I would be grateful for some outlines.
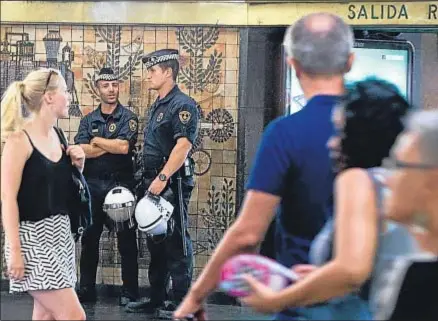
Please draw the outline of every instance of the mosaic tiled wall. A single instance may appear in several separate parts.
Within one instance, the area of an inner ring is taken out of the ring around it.
[[[60,69],[65,77],[73,99],[69,112],[69,118],[60,120],[59,124],[67,133],[71,142],[77,130],[80,119],[98,105],[99,101],[93,84],[96,73],[104,65],[112,67],[120,75],[120,102],[139,115],[141,122],[139,133],[139,147],[142,143],[142,133],[147,112],[156,95],[153,91],[148,90],[141,58],[144,53],[165,48],[178,48],[181,56],[181,69],[178,81],[181,89],[197,101],[201,111],[200,134],[192,152],[196,165],[196,184],[189,207],[189,225],[195,248],[195,274],[199,273],[224,231],[235,218],[235,201],[237,109],[239,47],[238,29],[210,27],[159,27],[104,25],[94,26],[68,25],[1,25],[0,68],[0,92],[2,93],[11,81],[23,78],[29,71],[44,65]],[[114,236],[104,231],[101,243],[101,256],[98,283],[120,284],[120,261]],[[140,284],[147,284],[146,271],[148,264],[148,255],[144,238],[139,234],[140,258]]]

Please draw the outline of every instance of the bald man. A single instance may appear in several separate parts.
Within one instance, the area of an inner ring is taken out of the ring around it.
[[[247,186],[247,193],[237,220],[227,231],[207,265],[174,315],[177,319],[201,310],[204,299],[217,287],[220,268],[227,259],[237,254],[256,252],[272,220],[276,217],[276,260],[287,267],[308,263],[309,245],[331,214],[331,201],[333,178],[326,143],[333,132],[330,120],[332,109],[339,100],[344,91],[344,74],[350,70],[353,60],[352,50],[354,40],[351,28],[336,16],[324,13],[307,15],[288,28],[284,40],[287,64],[293,67],[308,103],[302,110],[294,114],[274,120],[266,129],[263,135]],[[277,319],[300,319],[299,310],[289,310],[278,314]],[[202,319],[202,313],[197,316]]]

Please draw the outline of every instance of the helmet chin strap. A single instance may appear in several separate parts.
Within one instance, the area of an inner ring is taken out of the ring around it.
[[[175,223],[175,221],[171,218],[166,222],[167,224],[167,232],[163,234],[157,235],[148,235],[148,236],[152,241],[153,243],[158,244],[163,242],[169,237],[173,234]]]
[[[136,204],[136,200],[135,196],[128,188],[121,185],[115,185],[107,194],[104,200],[103,206],[103,210],[107,215],[112,225],[109,229],[114,232],[119,232],[126,229],[132,229],[135,225],[134,213]]]
[[[138,202],[135,211],[135,218],[138,224],[138,229],[146,234],[148,238],[152,240],[155,243],[162,243],[167,237],[173,233],[175,221],[171,218],[174,208],[174,206],[166,199],[160,196],[151,194],[150,192],[146,192],[144,197]]]

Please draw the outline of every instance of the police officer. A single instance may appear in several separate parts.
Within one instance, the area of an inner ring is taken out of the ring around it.
[[[87,159],[84,174],[88,182],[92,198],[93,223],[84,233],[82,237],[82,249],[80,261],[80,285],[78,293],[81,302],[96,302],[96,297],[95,287],[97,267],[99,258],[99,243],[104,224],[111,230],[109,218],[103,210],[103,205],[106,195],[113,187],[122,185],[132,190],[134,186],[132,156],[138,133],[138,120],[137,116],[119,103],[119,82],[117,77],[110,68],[102,68],[95,81],[96,87],[102,103],[97,108],[82,119],[74,142],[84,149]],[[138,252],[135,227],[117,232],[118,244],[118,249],[121,256],[121,265],[123,286],[119,301],[120,305],[125,305],[129,302],[138,299],[138,267],[137,256]]]
[[[144,132],[144,142],[143,155],[144,169],[143,178],[150,193],[164,196],[169,188],[173,193],[173,199],[168,199],[174,206],[172,217],[173,231],[160,243],[148,237],[147,243],[151,258],[148,274],[151,287],[150,298],[145,302],[137,302],[129,303],[126,307],[127,312],[143,312],[149,314],[155,314],[160,318],[171,318],[176,305],[180,302],[187,292],[191,284],[193,268],[193,257],[192,244],[187,227],[187,216],[188,203],[194,186],[192,168],[189,163],[188,154],[197,136],[198,120],[198,111],[194,100],[180,91],[175,82],[179,71],[178,50],[164,49],[149,54],[142,58],[147,71],[147,80],[151,89],[157,90],[159,96],[150,109],[149,123]],[[172,286],[173,300],[168,301],[167,285],[170,276],[172,280]]]

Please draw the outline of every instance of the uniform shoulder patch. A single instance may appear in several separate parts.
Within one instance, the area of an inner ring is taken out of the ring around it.
[[[191,113],[188,111],[181,111],[179,114],[179,118],[181,123],[186,124],[190,121],[191,117]]]
[[[137,125],[138,127],[137,121],[133,119],[132,119],[130,120],[129,121],[129,126],[130,130],[134,132],[135,131],[137,130]]]

